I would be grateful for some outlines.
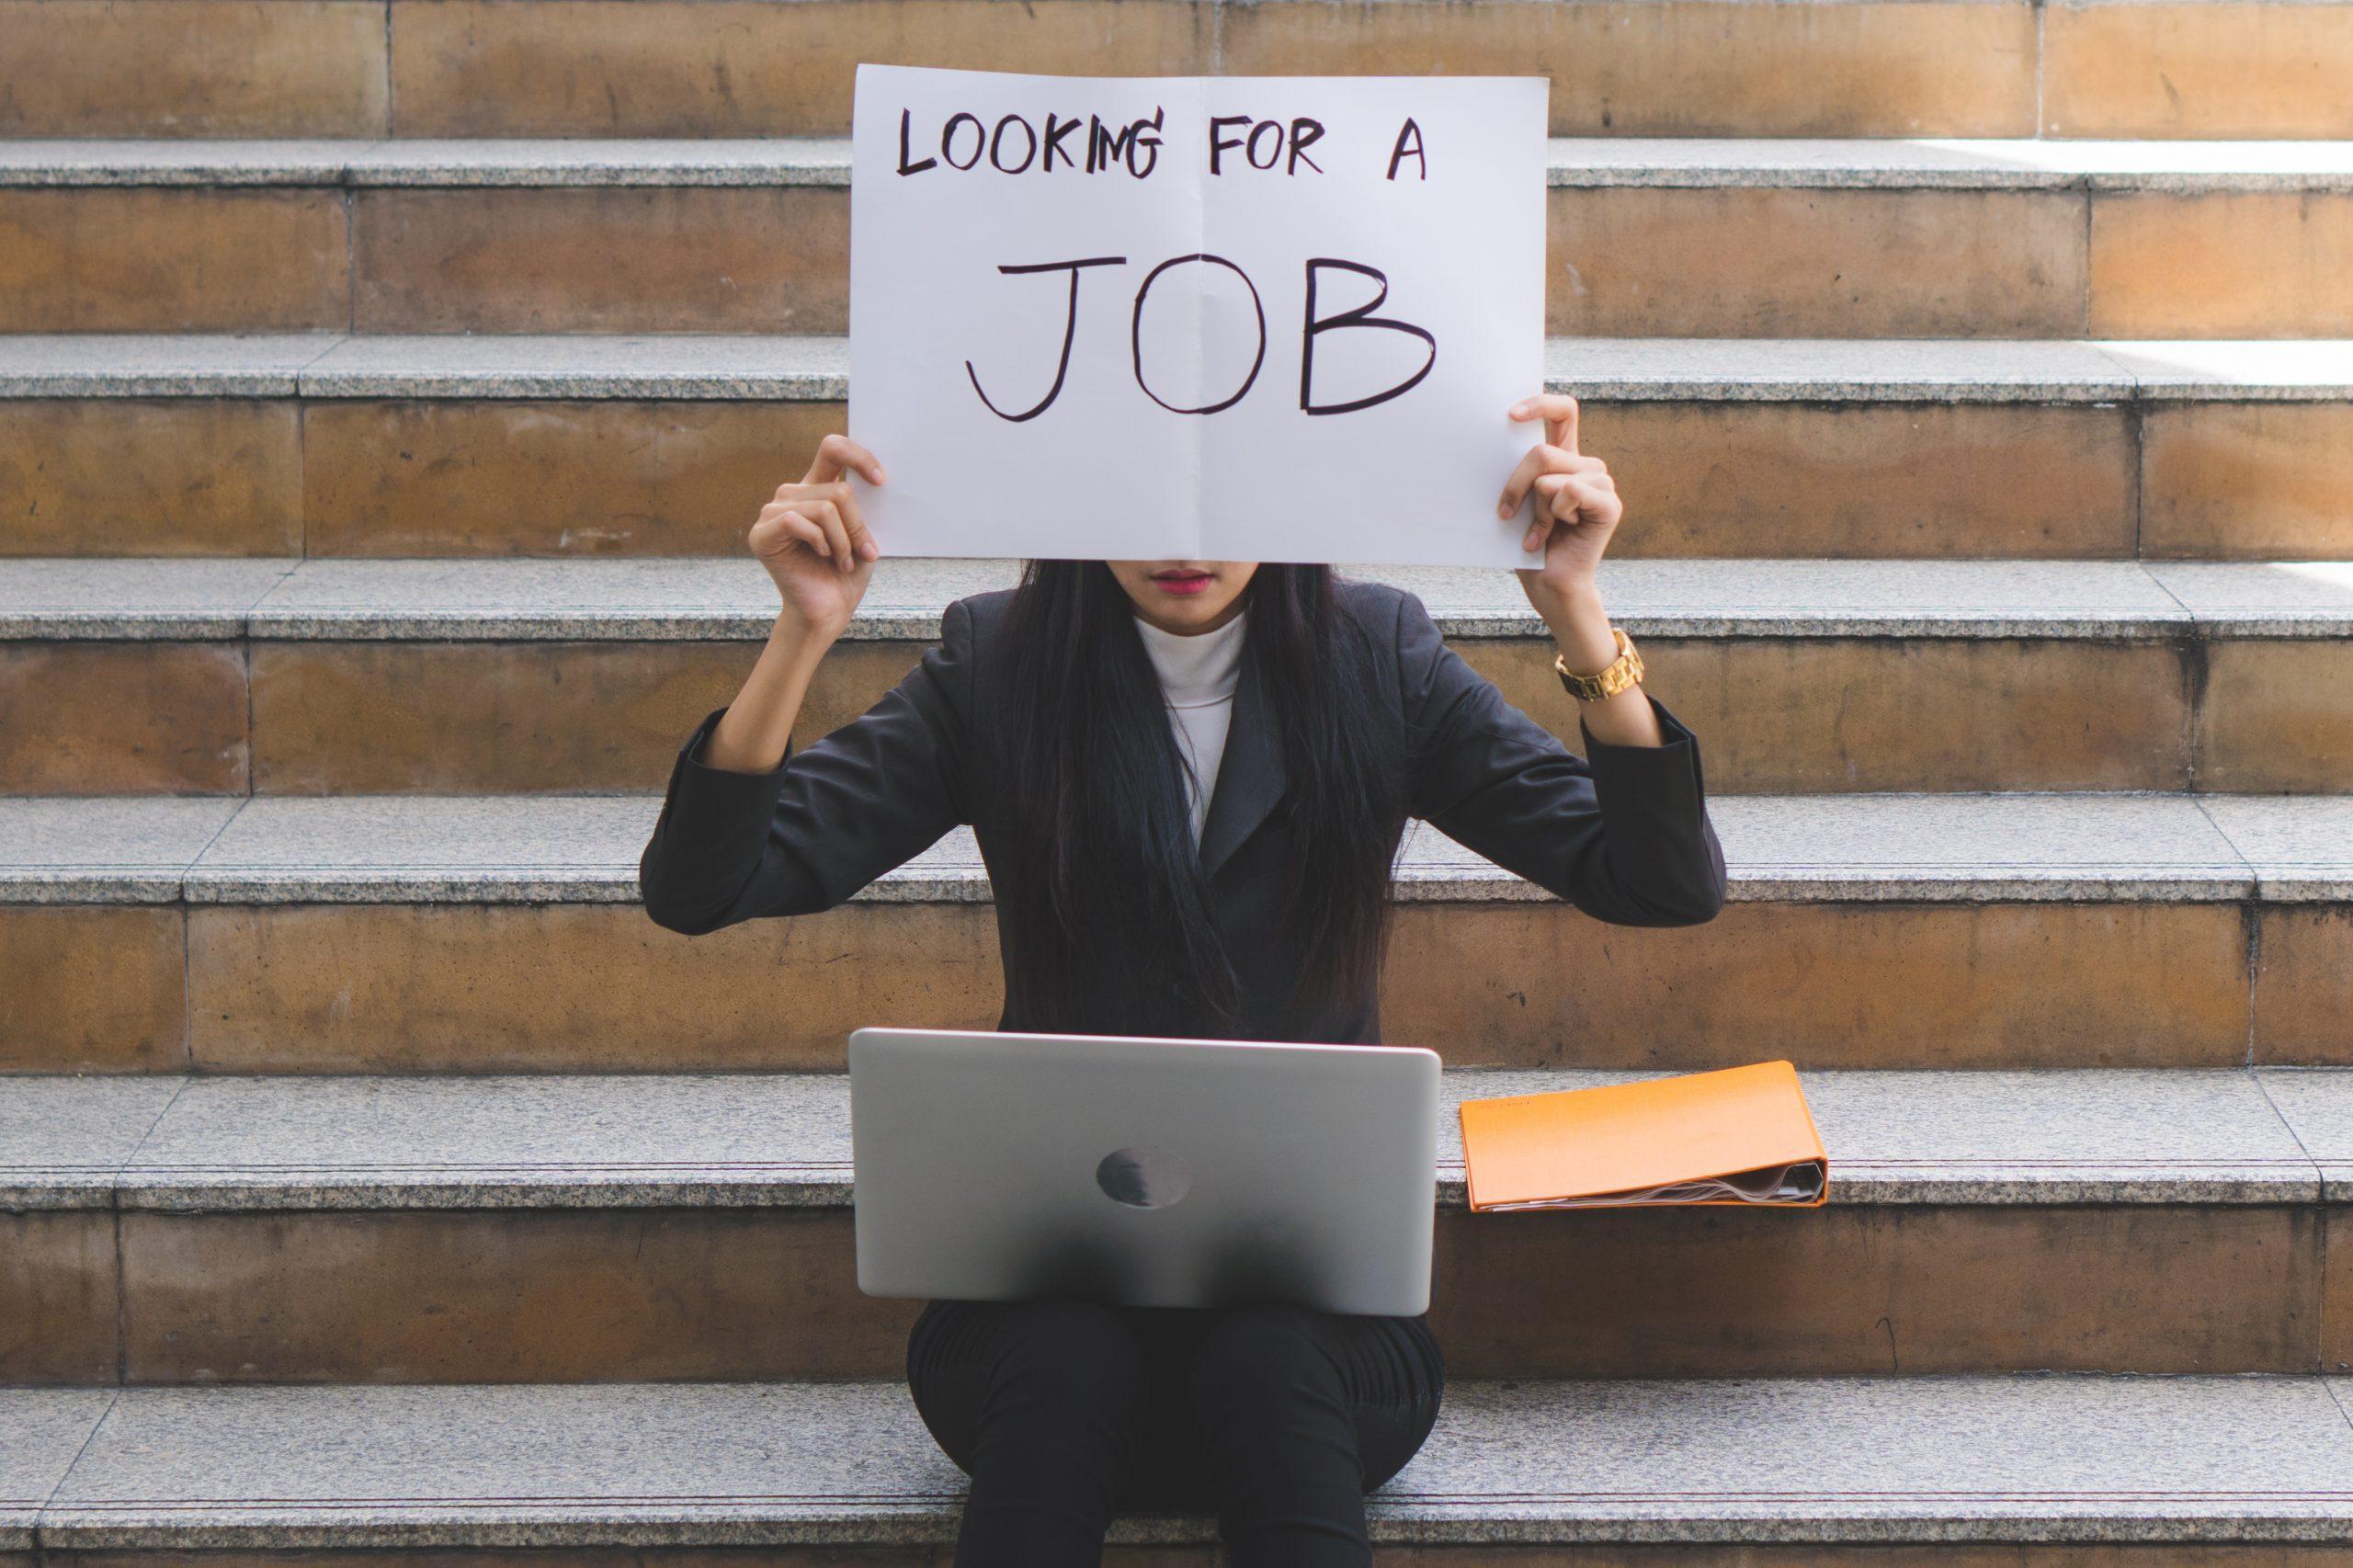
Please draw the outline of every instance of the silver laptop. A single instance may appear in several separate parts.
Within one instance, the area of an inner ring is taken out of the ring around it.
[[[866,1028],[849,1039],[858,1281],[868,1295],[987,1300],[1076,1297],[1145,1307],[1285,1302],[1345,1313],[1415,1315],[1427,1310],[1429,1294],[1440,1061],[1427,1050]]]

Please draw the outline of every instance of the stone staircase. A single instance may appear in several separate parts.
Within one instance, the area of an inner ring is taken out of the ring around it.
[[[838,1073],[786,1074],[146,1075],[23,1079],[5,1109],[13,1153],[0,1192],[62,1231],[95,1231],[84,1295],[115,1307],[101,1322],[57,1304],[37,1373],[51,1381],[192,1383],[895,1378],[915,1303],[867,1301],[853,1287],[847,1087]],[[2330,1163],[2353,1160],[2353,1090],[2336,1070],[1810,1072],[1807,1087],[1845,1174],[1834,1210],[1797,1227],[1694,1210],[1629,1227],[1619,1215],[1557,1214],[1506,1228],[1463,1212],[1459,1142],[1441,1155],[1436,1324],[1456,1376],[1474,1379],[1972,1373],[2053,1369],[2154,1373],[2300,1372],[2343,1346],[2308,1251]],[[1587,1085],[1625,1076],[1594,1070],[1463,1070],[1448,1074],[1449,1097]]]
[[[752,508],[843,415],[849,68],[860,59],[1095,74],[1551,73],[1550,368],[1631,502],[1606,591],[1665,698],[1702,736],[1733,903],[1691,930],[1605,928],[1423,829],[1400,858],[1389,1037],[1444,1051],[1450,1096],[1514,1093],[1787,1055],[1799,1063],[1835,1162],[1826,1210],[1468,1216],[1453,1152],[1439,1170],[1436,1323],[1457,1381],[1432,1443],[1373,1505],[1394,1568],[2326,1568],[2353,1558],[2353,1248],[2331,1244],[2353,1171],[2353,6],[2319,0],[0,0],[0,1568],[901,1568],[946,1562],[959,1484],[895,1383],[913,1304],[861,1298],[852,1274],[843,1038],[866,1022],[987,1025],[998,991],[987,881],[961,833],[830,914],[683,941],[635,907],[634,867],[674,746],[740,679],[774,601],[739,544]],[[1009,563],[890,561],[811,700],[808,735],[857,713],[918,656],[952,597],[1010,580]],[[1462,653],[1542,722],[1574,731],[1533,616],[1501,574],[1368,569],[1420,593]],[[1120,1522],[1121,1568],[1211,1562],[1206,1518]]]

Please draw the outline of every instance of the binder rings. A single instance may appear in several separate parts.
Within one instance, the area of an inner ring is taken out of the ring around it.
[[[1827,1199],[1827,1159],[1791,1062],[1779,1062],[1547,1094],[1462,1101],[1460,1109],[1471,1208],[1475,1211],[1654,1205],[1818,1206]]]

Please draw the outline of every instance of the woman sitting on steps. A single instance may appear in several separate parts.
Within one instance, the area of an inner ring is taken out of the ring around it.
[[[825,437],[804,481],[779,488],[749,533],[782,598],[775,628],[735,701],[707,717],[683,746],[641,869],[653,919],[683,933],[829,909],[963,823],[973,826],[995,894],[1008,1030],[1374,1043],[1392,858],[1412,816],[1606,921],[1670,926],[1711,919],[1725,897],[1724,865],[1705,809],[1697,741],[1639,686],[1640,665],[1604,612],[1594,574],[1622,508],[1602,460],[1578,452],[1574,400],[1539,395],[1511,411],[1547,432],[1503,486],[1500,517],[1536,500],[1528,542],[1545,555],[1521,584],[1557,640],[1564,685],[1578,695],[1587,760],[1580,760],[1449,650],[1417,597],[1312,566],[1187,561],[1031,562],[1019,587],[950,604],[939,645],[861,718],[797,752],[790,733],[824,653],[849,625],[879,556],[847,475],[885,483],[878,459],[839,435]],[[1436,1421],[1444,1367],[1426,1320],[1337,1315],[1294,1308],[1136,1309],[1066,1301],[992,1303],[932,1301],[914,1324],[906,1363],[914,1403],[942,1448],[972,1479],[955,1555],[958,1568],[1072,1568],[1098,1562],[1113,1510],[1215,1508],[1233,1568],[1362,1568],[1371,1561],[1362,1497],[1406,1464]]]

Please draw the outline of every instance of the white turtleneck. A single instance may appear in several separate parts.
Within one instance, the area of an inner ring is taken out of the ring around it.
[[[1211,631],[1189,635],[1172,634],[1138,617],[1136,624],[1164,691],[1180,755],[1191,763],[1188,787],[1192,825],[1197,843],[1203,828],[1229,731],[1233,695],[1237,684],[1246,614],[1238,614],[1233,620]]]

